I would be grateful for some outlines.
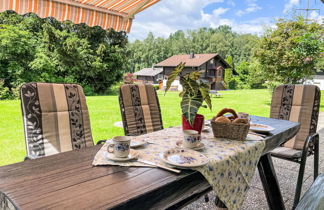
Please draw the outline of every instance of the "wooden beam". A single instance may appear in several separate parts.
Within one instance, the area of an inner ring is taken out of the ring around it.
[[[75,1],[69,0],[51,0],[54,2],[66,4],[68,5],[77,7],[91,10],[104,13],[120,16],[125,17],[123,18],[127,18],[130,16],[126,13],[121,13],[109,10],[110,9],[105,9],[103,8],[90,5],[81,3]]]

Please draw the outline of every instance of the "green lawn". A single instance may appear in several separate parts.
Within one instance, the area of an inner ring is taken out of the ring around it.
[[[0,166],[14,163],[22,161],[25,155],[25,148],[23,126],[19,100],[9,100],[7,101],[0,101]],[[221,91],[222,97],[220,98],[212,98],[213,108],[213,112],[207,109],[201,108],[199,112],[207,118],[211,118],[221,109],[225,107],[229,107],[239,111],[249,113],[253,115],[264,116],[268,116],[271,98],[271,94],[270,90],[238,90],[234,91]],[[121,121],[121,118],[117,96],[95,96],[91,97],[87,97],[87,102],[89,109],[93,138],[95,142],[101,139],[111,138],[116,135],[123,135],[123,129],[113,126],[114,122]],[[181,122],[181,113],[179,105],[180,99],[177,92],[168,92],[165,97],[163,92],[158,92],[162,113],[164,127],[175,125],[179,125]],[[323,109],[324,105],[321,105],[321,109]]]

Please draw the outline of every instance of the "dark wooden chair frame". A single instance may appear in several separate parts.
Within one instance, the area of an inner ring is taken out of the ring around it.
[[[299,172],[297,180],[297,185],[296,185],[294,201],[293,206],[293,210],[297,206],[300,199],[301,192],[305,169],[306,161],[308,156],[314,155],[314,180],[317,178],[319,170],[319,133],[315,133],[309,136],[308,136],[305,142],[303,147],[302,154],[300,157],[291,157],[293,158],[284,157],[271,153],[272,156],[278,158],[294,162],[300,164]]]

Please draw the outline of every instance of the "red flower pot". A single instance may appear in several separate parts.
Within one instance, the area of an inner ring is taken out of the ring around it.
[[[192,127],[187,121],[183,115],[182,118],[182,124],[183,130],[194,130],[198,131],[199,135],[201,133],[204,123],[204,116],[199,114],[196,114],[196,116]]]

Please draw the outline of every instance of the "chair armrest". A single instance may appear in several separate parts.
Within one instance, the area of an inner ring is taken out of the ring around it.
[[[314,134],[308,136],[304,144],[303,150],[302,152],[302,156],[307,155],[308,153],[309,147],[312,142],[313,145],[316,140],[317,142],[319,138],[319,134],[318,133],[314,133]]]

